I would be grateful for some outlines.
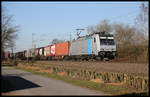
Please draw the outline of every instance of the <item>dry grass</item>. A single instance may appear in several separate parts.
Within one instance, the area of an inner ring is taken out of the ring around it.
[[[67,73],[65,72],[61,72],[59,73],[58,74],[58,75],[63,76],[67,76]]]
[[[50,70],[41,70],[40,68],[39,72],[51,73],[53,72]]]
[[[56,66],[62,66],[66,68],[84,69],[88,69],[96,71],[105,72],[119,72],[124,73],[137,75],[148,76],[149,73],[148,72],[149,68],[148,63],[133,63],[117,62],[99,62],[101,61],[97,62],[99,61],[93,62],[83,62],[67,61],[38,61],[34,64],[41,66],[41,65],[45,66],[49,67],[48,66],[52,64]]]
[[[121,86],[125,84],[123,83],[107,83],[105,84],[112,85]]]
[[[103,83],[105,82],[101,79],[93,79],[90,81],[94,82],[99,83]]]
[[[103,83],[105,82],[103,80],[99,78],[100,79],[93,79],[90,81],[98,83]],[[106,84],[110,85],[121,86],[125,84],[123,83],[104,83]]]

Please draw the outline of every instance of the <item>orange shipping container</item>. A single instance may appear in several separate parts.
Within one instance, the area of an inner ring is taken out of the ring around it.
[[[55,54],[56,56],[61,55],[68,55],[69,54],[69,50],[70,42],[68,40],[67,42],[55,44]]]

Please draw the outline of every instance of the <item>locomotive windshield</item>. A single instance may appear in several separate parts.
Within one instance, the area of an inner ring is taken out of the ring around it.
[[[115,45],[114,39],[100,39],[100,45]]]

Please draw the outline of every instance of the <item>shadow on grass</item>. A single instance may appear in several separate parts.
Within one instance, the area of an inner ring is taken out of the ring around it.
[[[41,87],[39,85],[32,83],[32,82],[18,76],[2,76],[1,86],[2,88],[1,87],[1,92],[4,93],[17,90],[21,90],[30,88],[34,88]]]
[[[149,92],[142,92],[140,93],[132,93],[120,95],[117,96],[149,96]]]

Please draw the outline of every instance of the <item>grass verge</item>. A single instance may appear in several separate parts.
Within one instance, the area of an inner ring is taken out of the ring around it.
[[[62,76],[52,73],[40,72],[32,69],[15,66],[12,67],[14,68],[24,70],[32,73],[41,75],[46,77],[53,78],[64,81],[65,82],[70,83],[74,85],[78,85],[79,86],[88,88],[94,90],[101,91],[107,94],[114,95],[130,95],[145,96],[149,95],[148,92],[138,91],[131,88],[124,87],[122,86],[118,86],[110,85],[102,83],[98,83],[90,81],[81,80],[73,79],[69,77]]]

